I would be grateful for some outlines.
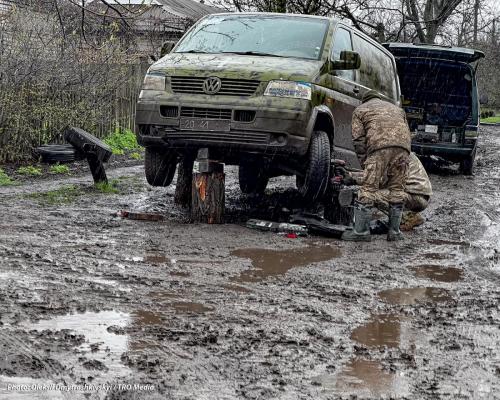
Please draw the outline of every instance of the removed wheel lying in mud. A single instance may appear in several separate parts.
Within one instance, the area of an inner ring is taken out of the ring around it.
[[[322,198],[325,192],[329,178],[331,154],[331,148],[329,139],[327,133],[323,131],[315,131],[312,135],[309,149],[306,161],[308,166],[303,177],[297,174],[296,182],[297,188],[305,201],[311,203]]]
[[[56,163],[70,163],[85,158],[84,154],[77,151],[72,145],[68,144],[69,145],[44,145],[39,147],[35,149],[35,154],[40,157],[42,162],[51,164]]]
[[[171,184],[176,170],[177,156],[165,149],[154,147],[146,147],[145,152],[145,172],[147,181],[150,185],[155,186],[166,187]]]

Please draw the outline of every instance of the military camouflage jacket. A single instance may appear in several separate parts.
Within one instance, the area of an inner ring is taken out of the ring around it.
[[[352,118],[352,135],[355,150],[362,165],[368,155],[378,150],[390,147],[400,147],[410,152],[411,150],[411,136],[405,116],[404,110],[389,102],[376,98],[368,101],[357,107],[353,113]]]

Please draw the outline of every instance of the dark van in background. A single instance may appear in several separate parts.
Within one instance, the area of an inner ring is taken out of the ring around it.
[[[396,60],[404,107],[410,128],[413,134],[412,150],[419,155],[425,156],[434,155],[452,162],[459,162],[462,174],[472,175],[477,143],[479,120],[479,101],[475,63],[484,56],[483,52],[472,49],[431,45],[419,45],[403,43],[387,43],[383,45],[395,56]]]

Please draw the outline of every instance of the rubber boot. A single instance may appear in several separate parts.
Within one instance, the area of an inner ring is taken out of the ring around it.
[[[371,215],[372,215],[371,209],[360,203],[355,203],[354,210],[354,223],[353,228],[344,232],[341,238],[342,240],[351,241],[371,241],[370,226]]]
[[[391,204],[389,210],[389,230],[387,236],[387,241],[394,241],[403,239],[403,235],[400,230],[400,225],[403,213],[403,204]]]

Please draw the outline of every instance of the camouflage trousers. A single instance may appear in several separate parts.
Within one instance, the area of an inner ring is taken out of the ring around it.
[[[381,197],[381,190],[387,190],[388,194],[384,197],[389,204],[402,204],[405,200],[405,183],[409,165],[409,154],[407,150],[397,147],[392,147],[378,150],[368,156],[364,163],[363,179],[363,183],[358,193],[358,201],[363,204],[369,206],[374,206]]]
[[[405,211],[420,212],[426,209],[428,205],[429,201],[429,196],[422,195],[405,192],[403,202]],[[377,198],[375,201],[375,206],[379,209],[384,211],[389,209],[389,197],[390,193],[388,189],[381,189],[377,194]]]

